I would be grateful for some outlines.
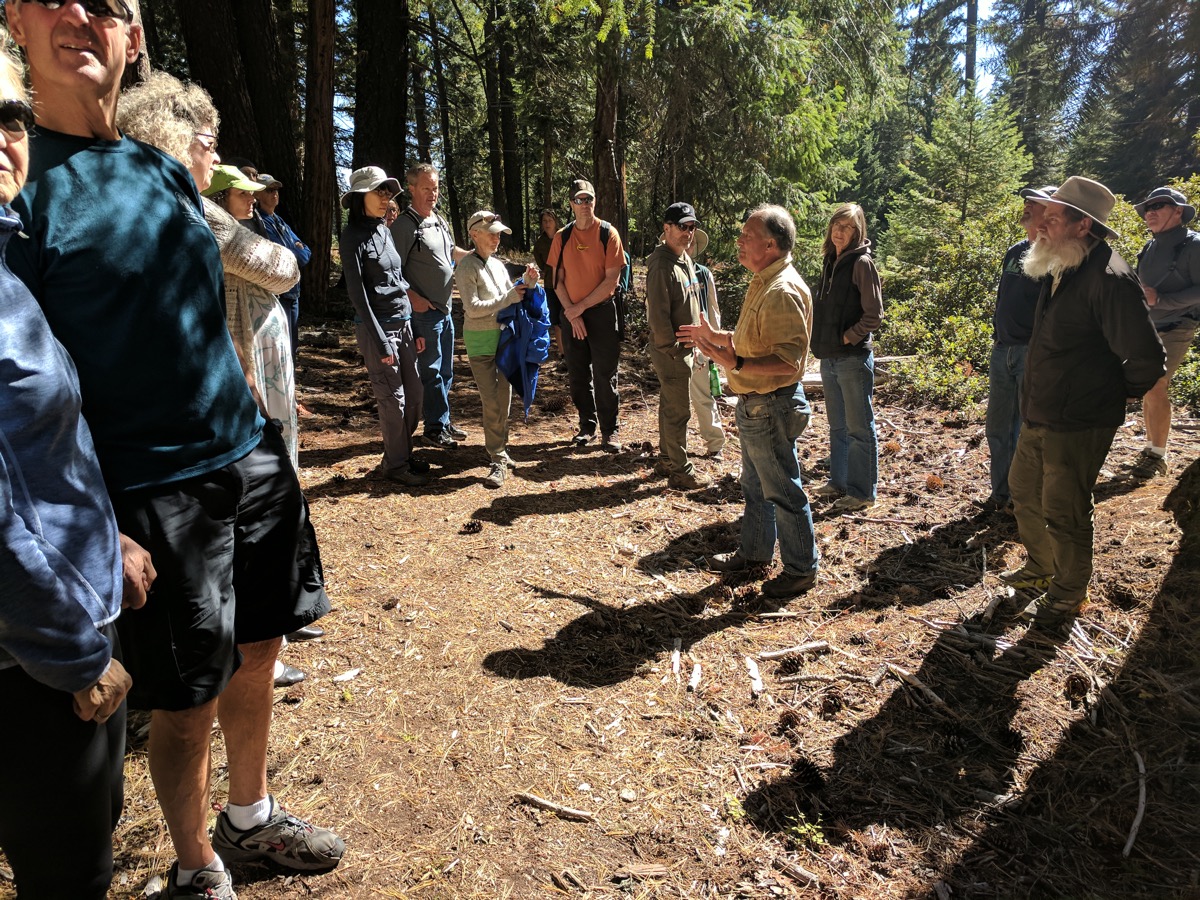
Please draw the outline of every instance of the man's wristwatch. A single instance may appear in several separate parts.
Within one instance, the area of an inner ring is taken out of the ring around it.
[[[740,373],[745,364],[745,359],[739,355],[735,355],[735,366],[731,369],[732,373]]]

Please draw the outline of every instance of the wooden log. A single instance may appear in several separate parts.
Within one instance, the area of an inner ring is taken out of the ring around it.
[[[759,659],[765,661],[777,659],[809,652],[814,652],[827,649],[829,646],[827,641],[816,641],[774,651],[763,652],[757,655]]]
[[[531,793],[519,792],[514,796],[517,800],[555,814],[561,818],[576,821],[595,822],[595,815],[586,811],[571,808],[545,799]]]

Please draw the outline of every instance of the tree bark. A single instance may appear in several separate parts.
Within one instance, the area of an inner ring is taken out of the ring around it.
[[[489,0],[486,13],[484,62],[485,78],[485,94],[487,106],[486,119],[489,152],[488,158],[493,210],[505,220],[509,219],[506,200],[501,140],[498,36],[497,31],[498,0]]]
[[[501,130],[500,135],[502,148],[506,206],[504,219],[513,229],[513,235],[509,236],[512,245],[523,250],[528,250],[522,200],[520,150],[517,129],[516,102],[513,80],[513,58],[514,49],[511,29],[501,26],[496,31],[497,66]]]
[[[339,213],[335,177],[333,120],[335,0],[309,0],[308,17],[308,46],[305,76],[306,89],[305,128],[306,157],[303,178],[301,232],[312,250],[311,263],[302,269],[302,292],[307,310],[323,313],[328,309],[327,297],[334,216]]]
[[[432,163],[431,146],[428,112],[428,95],[426,83],[427,68],[419,58],[414,44],[413,50],[412,77],[412,91],[417,148],[417,157],[421,162]]]
[[[400,177],[406,169],[405,156],[407,137],[409,62],[409,0],[356,0],[357,32],[355,121],[353,168],[369,165],[381,166],[389,175]]]
[[[224,155],[231,157],[245,157],[257,162],[262,157],[263,149],[259,130],[247,86],[247,77],[240,53],[230,46],[229,36],[236,32],[232,0],[176,0],[176,8],[187,48],[191,79],[208,90],[221,117],[220,142]]]
[[[617,147],[617,132],[619,105],[620,61],[620,36],[613,31],[606,40],[596,45],[597,61],[595,116],[593,131],[593,166],[595,174],[596,203],[595,215],[621,226],[623,189]]]
[[[442,185],[446,193],[450,209],[450,222],[457,244],[461,246],[466,243],[464,228],[464,215],[454,176],[456,155],[450,117],[450,107],[446,83],[446,76],[441,48],[441,30],[434,8],[431,3],[428,8],[431,50],[440,119],[442,143],[443,173]]]
[[[978,0],[966,0],[966,42],[964,50],[964,70],[966,90],[974,94],[976,79],[976,66],[978,35]]]

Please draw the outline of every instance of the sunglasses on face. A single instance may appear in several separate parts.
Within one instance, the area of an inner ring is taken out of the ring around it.
[[[1170,206],[1174,206],[1175,204],[1168,201],[1158,201],[1145,206],[1143,216],[1145,212],[1157,211]]]
[[[89,15],[100,18],[112,18],[119,19],[125,22],[132,22],[133,16],[131,8],[122,0],[79,0],[80,4]],[[48,10],[57,10],[67,5],[72,0],[22,0],[23,3],[33,2]]]
[[[389,200],[393,197],[393,192],[387,186],[381,186],[374,189],[372,192]]]
[[[34,116],[30,105],[22,100],[5,100],[0,102],[0,128],[9,136],[15,139],[19,139],[34,126]]]
[[[672,223],[674,227],[678,230],[686,232],[694,232],[696,228],[696,224],[692,223],[678,224]]]
[[[591,197],[579,197],[571,199],[574,205],[592,205],[596,201]]]

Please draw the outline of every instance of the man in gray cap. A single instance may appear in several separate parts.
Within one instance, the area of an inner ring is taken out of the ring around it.
[[[1169,381],[1183,360],[1195,337],[1200,319],[1200,234],[1184,227],[1195,217],[1195,209],[1181,192],[1168,187],[1159,187],[1134,207],[1153,236],[1139,254],[1137,270],[1153,322],[1166,351],[1167,372],[1143,398],[1143,407],[1147,444],[1131,468],[1130,474],[1134,479],[1147,480],[1167,473],[1166,453],[1172,413],[1168,392]]]
[[[1025,203],[1019,223],[1027,237],[1010,247],[1004,257],[993,319],[994,340],[989,369],[989,388],[985,432],[989,448],[991,492],[988,498],[978,505],[989,510],[1011,507],[1008,475],[1020,430],[1020,391],[1036,305],[1041,289],[1040,281],[1024,274],[1022,260],[1035,239],[1045,207],[1034,199],[1035,195],[1052,195],[1058,187],[1046,186],[1039,189],[1025,188],[1019,193]]]
[[[694,264],[688,252],[692,247],[697,221],[694,208],[689,203],[679,202],[668,207],[663,218],[663,230],[660,242],[647,259],[646,301],[648,322],[651,334],[650,356],[660,382],[659,425],[659,443],[660,465],[668,475],[670,487],[684,491],[701,487],[708,482],[698,476],[686,452],[687,424],[690,417],[689,395],[694,351],[679,341],[675,333],[681,326],[699,324],[699,287]]]
[[[1165,373],[1164,351],[1154,329],[1135,274],[1106,241],[1117,234],[1105,224],[1116,199],[1103,184],[1073,175],[1052,196],[1036,191],[1031,196],[1046,207],[1036,238],[1024,259],[1023,272],[1043,282],[1031,334],[1022,389],[1021,407],[1023,423],[1009,476],[1019,533],[1028,555],[1024,566],[999,576],[1011,587],[1043,592],[1023,610],[1037,628],[1052,629],[1069,622],[1086,601],[1093,559],[1093,487],[1118,426],[1124,421],[1126,398],[1143,396]]]

